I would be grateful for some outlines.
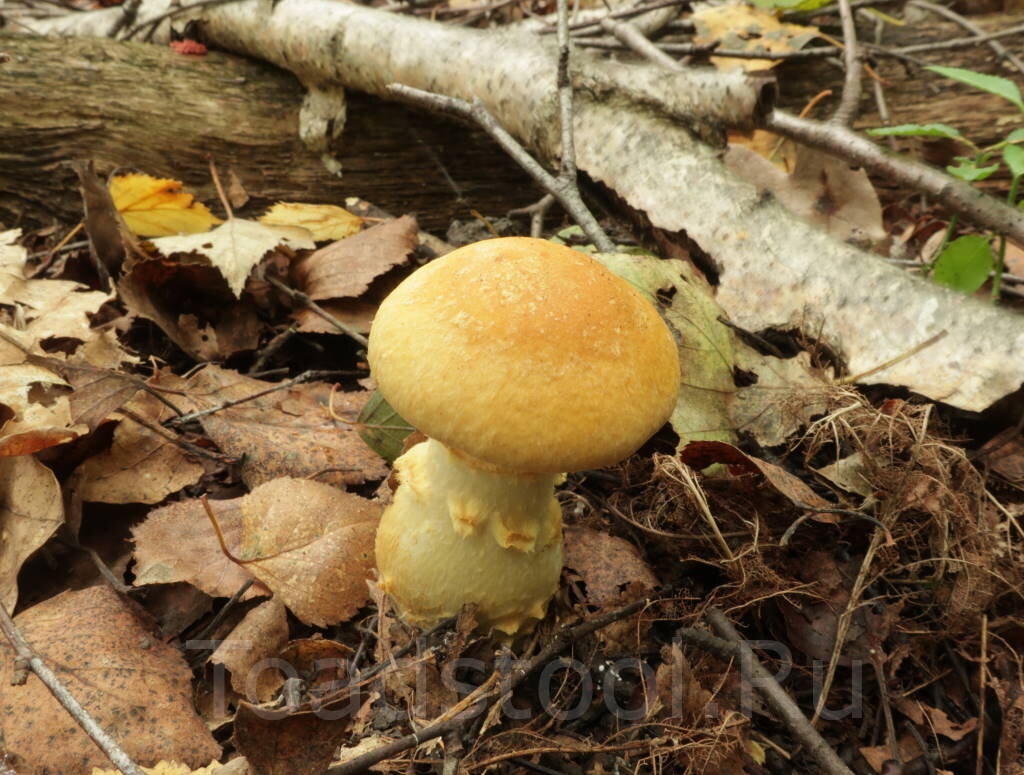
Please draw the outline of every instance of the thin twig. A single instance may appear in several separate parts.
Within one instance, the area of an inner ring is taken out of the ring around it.
[[[984,769],[984,742],[986,723],[987,662],[988,640],[988,617],[983,612],[982,619],[981,646],[979,664],[979,704],[978,727],[976,746],[976,752],[975,775],[981,775]]]
[[[987,33],[978,25],[948,7],[925,0],[913,0],[908,4],[941,16],[952,21],[977,36],[983,36]],[[1000,42],[990,39],[987,43],[1000,59],[1005,59],[1012,63],[1020,72],[1024,74],[1024,61],[1004,47]]]
[[[601,27],[605,19],[623,19],[636,17],[655,10],[678,5],[688,5],[690,0],[661,0],[663,1],[618,10],[611,12],[600,20],[576,22],[569,25],[569,29],[576,34],[585,31],[595,31]],[[557,32],[557,23],[541,31],[546,34]]]
[[[861,93],[862,68],[859,59],[855,22],[850,0],[839,0],[840,16],[842,24],[844,47],[845,78],[839,105],[831,121],[839,126],[850,127],[857,116]]]
[[[328,769],[324,775],[358,775],[367,771],[371,767],[426,742],[458,729],[484,712],[492,698],[512,690],[536,670],[546,664],[572,643],[600,629],[640,611],[651,604],[651,599],[640,599],[613,611],[608,612],[571,627],[564,627],[549,641],[547,645],[524,665],[513,665],[506,676],[498,669],[479,688],[488,687],[470,706],[453,716],[340,764]]]
[[[614,251],[614,245],[583,203],[578,191],[574,189],[568,190],[561,188],[559,181],[534,160],[512,136],[496,122],[480,101],[476,100],[471,104],[463,100],[417,89],[400,84],[392,83],[387,86],[387,90],[394,95],[429,109],[474,121],[488,134],[544,189],[556,197],[563,207],[580,226],[589,239],[603,252]]]
[[[157,425],[149,422],[133,411],[123,407],[118,410],[120,414],[136,423],[190,454],[205,457],[222,464],[230,465],[235,464],[238,460],[222,453],[207,449],[193,443],[180,438]]]
[[[738,645],[743,665],[749,676],[756,680],[756,684],[765,698],[782,718],[795,738],[803,744],[808,752],[828,775],[854,775],[850,769],[812,726],[797,705],[756,657],[750,647],[720,609],[712,607],[707,614],[707,619],[720,636]]]
[[[531,223],[530,232],[532,237],[537,238],[542,237],[544,220],[551,206],[555,201],[554,195],[549,193],[533,204],[524,207],[511,210],[507,213],[508,216],[521,215],[529,215],[531,219]]]
[[[251,376],[256,373],[263,372],[270,359],[297,333],[297,329],[293,326],[279,333],[275,336],[260,350],[256,359],[248,373]]]
[[[151,27],[143,41],[148,42],[161,22],[167,19],[190,12],[197,8],[224,4],[240,0],[194,0],[185,5],[178,6],[154,17],[149,18],[141,22],[130,29],[123,36],[123,40],[131,40],[138,32],[147,27]]]
[[[124,775],[144,775],[142,770],[98,724],[62,683],[56,675],[31,648],[18,629],[5,606],[0,602],[0,628],[14,648],[18,659],[32,670],[54,697],[67,711],[89,737]]]
[[[683,69],[682,65],[654,44],[634,25],[629,22],[617,21],[608,16],[600,22],[602,28],[628,47],[652,63],[671,70],[679,70]]]
[[[353,328],[342,322],[319,306],[308,294],[286,285],[272,276],[265,279],[274,287],[288,295],[291,299],[306,307],[337,329],[364,347],[368,346],[368,339]]]
[[[865,43],[865,47],[881,55],[902,55],[927,52],[950,50],[969,47],[1001,38],[1024,34],[1024,23],[1000,30],[971,37],[954,38],[944,41],[912,45],[892,49]]]
[[[226,400],[215,406],[183,415],[171,418],[163,423],[167,425],[181,425],[237,405],[251,401],[271,393],[290,388],[298,384],[335,375],[334,371],[309,370],[291,380],[273,385],[265,389],[240,398]]]

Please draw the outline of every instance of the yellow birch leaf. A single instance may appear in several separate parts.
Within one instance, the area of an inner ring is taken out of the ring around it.
[[[694,42],[698,44],[720,43],[722,48],[752,52],[784,53],[799,50],[821,33],[816,28],[781,22],[774,11],[758,8],[739,2],[714,6],[703,4],[695,9],[692,17],[696,28]],[[778,65],[781,60],[754,59],[737,59],[711,56],[711,60],[719,70],[743,69],[748,70],[760,70]]]
[[[129,174],[111,179],[110,192],[115,205],[130,229],[136,234],[143,237],[161,237],[206,232],[222,222],[201,203],[195,201],[194,196],[181,190],[183,183],[169,179],[160,179],[144,174]]]
[[[270,225],[295,226],[303,227],[311,232],[315,241],[339,240],[352,236],[361,230],[363,219],[338,206],[279,202],[259,218],[259,222]]]

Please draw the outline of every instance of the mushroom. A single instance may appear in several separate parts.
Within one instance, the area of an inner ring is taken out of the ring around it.
[[[478,625],[513,635],[534,626],[557,589],[561,566],[561,511],[553,490],[565,472],[603,467],[629,456],[667,420],[675,404],[680,379],[675,339],[653,306],[629,284],[584,253],[543,240],[517,237],[487,240],[462,247],[414,271],[381,304],[370,331],[368,359],[380,392],[397,412],[429,437],[394,462],[400,483],[377,528],[376,557],[382,586],[407,621],[425,628],[457,613],[463,604],[476,603]]]

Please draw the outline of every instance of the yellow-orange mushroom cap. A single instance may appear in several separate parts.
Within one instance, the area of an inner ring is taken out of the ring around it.
[[[517,237],[487,240],[462,247],[414,272],[383,301],[375,318],[369,340],[368,359],[377,385],[394,410],[425,434],[480,461],[510,472],[560,472],[602,467],[628,457],[667,420],[675,403],[680,379],[677,346],[670,331],[651,304],[627,282],[584,253],[543,240]]]

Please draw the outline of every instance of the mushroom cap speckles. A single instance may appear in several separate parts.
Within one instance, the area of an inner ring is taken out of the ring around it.
[[[630,455],[668,418],[675,403],[680,378],[676,342],[654,307],[632,287],[586,254],[547,241],[528,238],[501,238],[467,245],[415,271],[386,298],[376,315],[370,337],[369,363],[380,390],[396,411],[424,433],[477,459],[509,471],[528,472],[570,471],[607,465]]]

